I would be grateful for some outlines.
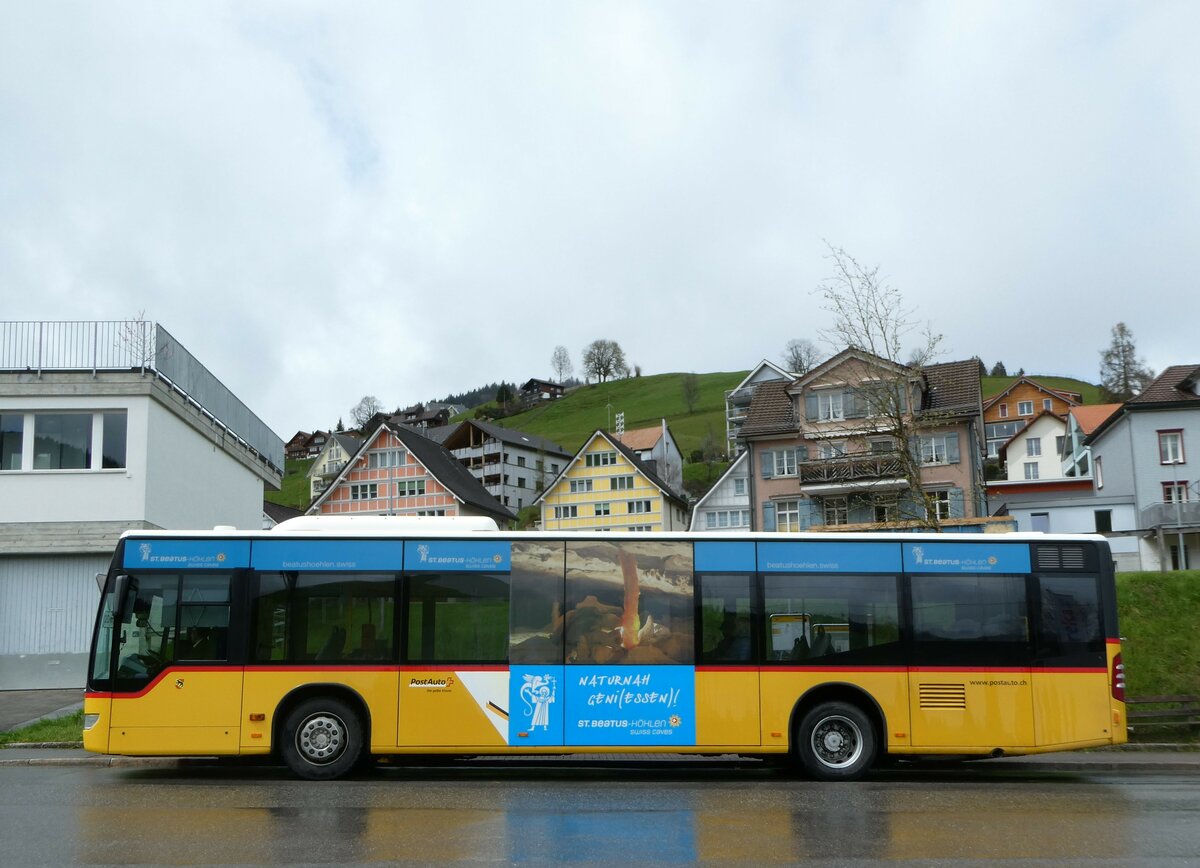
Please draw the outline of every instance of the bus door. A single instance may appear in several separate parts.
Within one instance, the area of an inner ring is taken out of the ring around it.
[[[753,574],[707,573],[698,577],[700,622],[699,656],[695,671],[697,746],[751,746],[761,744],[760,703],[761,675],[755,662],[761,655],[754,646],[762,631],[754,629]]]
[[[110,752],[120,754],[176,754],[237,753],[242,675],[240,667],[229,667],[229,640],[231,573],[206,572],[146,572],[130,575],[116,628],[118,648],[111,716]]]
[[[1110,715],[1110,694],[1107,653],[1097,575],[1039,575],[1036,580],[1035,617],[1037,640],[1035,664],[1032,675],[1037,745],[1044,746],[1110,739],[1113,725]]]
[[[1034,744],[1031,665],[1032,643],[1028,613],[1025,575],[970,573],[910,575],[913,637],[909,684],[912,746],[930,748],[986,748],[1029,746]],[[926,552],[925,561],[962,563],[966,556],[937,558]],[[979,558],[978,545],[962,545],[972,558]],[[926,544],[926,551],[937,544]]]

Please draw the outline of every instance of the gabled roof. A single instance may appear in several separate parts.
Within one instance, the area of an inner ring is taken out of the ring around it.
[[[1034,425],[1044,417],[1048,416],[1053,418],[1065,426],[1065,418],[1061,415],[1048,410],[1043,410],[1035,416],[1024,426],[1012,435],[998,448],[998,456],[1004,459],[1008,447],[1015,441],[1028,437]]]
[[[745,471],[741,467],[749,461],[749,451],[743,451],[738,456],[729,466],[726,470],[710,488],[693,506],[693,515],[696,515],[707,499],[719,490],[731,476]],[[747,494],[747,502],[750,500]]]
[[[763,380],[758,379],[760,373],[764,371],[775,374],[774,378],[790,382],[795,379],[795,375],[768,360],[764,359],[750,371],[748,375],[731,391],[735,392],[751,384],[771,381],[771,379]]]
[[[303,511],[292,507],[263,500],[263,512],[276,524],[280,523],[288,519],[304,515]]]
[[[1008,394],[1018,385],[1025,384],[1054,397],[1076,406],[1081,404],[1081,397],[1078,393],[1050,388],[1027,376],[1019,376],[1003,390],[983,403],[984,410],[988,409]]]
[[[478,419],[464,421],[455,426],[444,426],[448,431],[439,441],[448,449],[460,448],[463,444],[458,442],[466,433],[468,427],[473,427],[502,442],[534,451],[569,458],[572,454],[560,445],[540,436],[505,427]],[[429,429],[437,432],[444,429]]]
[[[664,421],[659,425],[630,430],[618,435],[618,439],[629,448],[640,451],[653,449],[663,437],[664,431],[670,432]],[[675,441],[672,434],[672,441]]]
[[[687,501],[685,497],[675,492],[627,446],[601,429],[597,429],[571,459],[560,473],[555,477],[534,502],[539,505],[580,460],[594,441],[598,438],[602,438],[625,457],[637,471],[668,498],[687,509]]]
[[[542,386],[546,386],[561,390],[565,388],[560,384],[548,380],[536,378],[531,378],[519,387],[521,391],[529,391],[534,390]]]
[[[745,422],[741,428],[739,437],[747,437],[792,432],[796,431],[797,425],[792,400],[788,393],[790,381],[780,380],[766,382],[759,385],[753,397]]]
[[[791,386],[791,391],[797,391],[850,359],[856,359],[870,366],[888,369],[894,373],[899,374],[912,371],[906,366],[886,359],[865,350],[854,347],[848,347],[811,369],[800,377],[794,380]]]
[[[926,385],[922,414],[936,413],[962,415],[973,415],[981,413],[981,390],[977,360],[967,360],[927,365],[922,370]]]
[[[389,422],[381,425],[364,441],[332,483],[309,507],[310,512],[324,502],[352,471],[362,455],[386,432],[398,439],[427,472],[459,500],[506,521],[515,518],[515,514],[502,505],[448,450],[426,437],[418,430],[409,426]]]
[[[1083,405],[1071,408],[1069,415],[1074,418],[1079,429],[1085,436],[1090,434],[1113,414],[1120,410],[1122,405],[1117,403],[1109,403],[1111,404]]]
[[[1194,391],[1195,385],[1200,379],[1200,365],[1190,364],[1169,367],[1153,381],[1139,394],[1128,401],[1126,405],[1171,404],[1179,403],[1184,404],[1200,403],[1200,395]]]
[[[361,444],[361,438],[355,435],[344,433],[335,433],[330,437],[337,442],[349,455],[355,454]]]

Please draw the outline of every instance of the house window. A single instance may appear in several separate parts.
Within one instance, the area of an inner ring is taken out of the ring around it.
[[[426,479],[399,480],[396,485],[397,496],[418,496],[426,494]]]
[[[350,487],[350,499],[353,501],[376,499],[378,496],[378,487],[377,483],[365,483],[363,484],[352,484]]]
[[[947,441],[945,436],[920,436],[920,443],[921,463],[926,464],[944,464],[948,463]]]
[[[1183,433],[1180,429],[1171,431],[1159,431],[1158,435],[1160,459],[1160,464],[1181,464],[1185,462],[1183,443]]]
[[[634,488],[634,476],[622,476],[620,477],[614,477],[611,482],[611,490],[630,490]]]
[[[800,530],[799,523],[799,500],[780,501],[776,505],[777,532],[796,532]]]
[[[844,457],[846,453],[845,448],[845,444],[841,442],[822,442],[818,448],[819,457],[826,460]]]
[[[844,419],[843,400],[843,393],[839,391],[826,391],[817,393],[818,417],[819,421],[839,421]]]
[[[1094,459],[1094,471],[1096,487],[1101,490],[1104,486],[1102,463],[1102,460],[1099,456]]]
[[[34,470],[87,469],[91,467],[92,428],[93,418],[91,414],[73,413],[35,414],[34,439]]]
[[[597,517],[606,517],[611,515],[611,505],[607,502],[600,503],[596,503],[594,507],[594,512]]]
[[[890,438],[885,439],[875,439],[870,442],[870,450],[873,455],[885,455],[893,453],[895,450],[894,440]]]
[[[1008,418],[1008,405],[1005,403],[1000,403],[999,406],[999,413],[998,411],[999,418]]]
[[[522,456],[518,456],[516,462],[518,467],[526,467],[526,457]]]
[[[591,492],[593,489],[593,479],[581,479],[579,480],[570,480],[569,485],[570,493],[580,493]]]
[[[1112,531],[1112,510],[1107,509],[1103,510],[1094,510],[1095,524],[1095,531],[1098,533],[1107,533]]]
[[[1024,478],[1027,480],[1035,480],[1039,478],[1039,466],[1037,462],[1024,462]]]
[[[652,512],[652,502],[649,500],[628,501],[628,512],[631,514],[645,514]]]
[[[616,465],[616,451],[610,451],[608,452],[602,452],[588,453],[585,457],[585,466],[590,467],[598,467]]]
[[[517,477],[517,487],[522,488],[526,487],[526,477]]]
[[[746,480],[744,477],[734,478],[734,492],[735,496],[746,496]]]
[[[1018,414],[1021,416],[1028,416],[1033,414],[1033,408],[1034,406],[1033,401],[1018,401]]]
[[[420,516],[428,516],[432,517],[437,516],[445,516],[447,511],[443,508],[439,508],[437,509],[425,509],[416,511],[415,515]]]
[[[1049,533],[1050,529],[1050,520],[1049,513],[1031,513],[1031,529],[1035,532]]]
[[[554,515],[555,519],[578,518],[578,509],[577,505],[566,505],[564,506],[554,506]]]
[[[405,453],[401,450],[384,450],[368,453],[368,469],[383,469],[403,466],[405,462]],[[331,468],[336,466],[339,462],[333,459],[331,454],[330,463]]]
[[[20,470],[22,466],[23,443],[24,437],[24,414],[9,413],[0,415],[0,470]]]
[[[928,492],[930,505],[936,518],[940,520],[946,520],[951,518],[951,513],[950,494],[949,490],[936,490]]]
[[[121,469],[126,467],[127,414],[124,410],[117,412],[107,412],[100,414],[102,422],[102,446],[101,465],[102,469]]]
[[[706,513],[706,528],[711,530],[719,529],[749,527],[749,510],[720,510]]]
[[[895,522],[898,518],[898,496],[894,493],[875,496],[872,503],[874,515],[874,521],[878,523]]]
[[[1056,436],[1056,454],[1061,457],[1064,457],[1064,451],[1066,439],[1065,435]]]
[[[1041,437],[1030,437],[1026,439],[1027,456],[1034,457],[1041,455]]]
[[[796,475],[796,458],[795,451],[791,449],[784,449],[773,452],[774,462],[774,469],[773,474],[775,477]]]
[[[1185,479],[1184,481],[1171,481],[1162,483],[1164,503],[1184,503],[1188,501],[1188,484]]]
[[[842,525],[848,523],[848,499],[845,497],[827,497],[822,501],[823,509],[823,520],[826,525]]]
[[[1052,399],[1046,397],[1043,401],[1043,409],[1046,411],[1052,411]]]

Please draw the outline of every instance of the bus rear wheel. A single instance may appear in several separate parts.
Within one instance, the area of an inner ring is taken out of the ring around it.
[[[317,697],[302,701],[289,712],[285,718],[281,752],[289,768],[300,777],[311,780],[330,780],[343,777],[355,768],[363,751],[363,728],[357,714],[343,701],[328,697]]]
[[[877,740],[874,726],[869,718],[858,706],[845,702],[827,702],[814,707],[804,715],[797,730],[796,751],[806,771],[814,778],[825,781],[851,781],[863,778],[874,762],[877,749]]]

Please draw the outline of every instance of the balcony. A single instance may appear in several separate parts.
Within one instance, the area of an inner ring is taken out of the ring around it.
[[[1195,529],[1200,528],[1200,502],[1192,502],[1177,503],[1155,503],[1141,509],[1139,519],[1139,527],[1146,529],[1161,528],[1167,530],[1181,526],[1185,529]]]
[[[810,460],[800,463],[800,484],[820,484],[838,482],[862,481],[903,476],[903,469],[900,461],[892,456],[884,455],[854,455],[835,458]]]

